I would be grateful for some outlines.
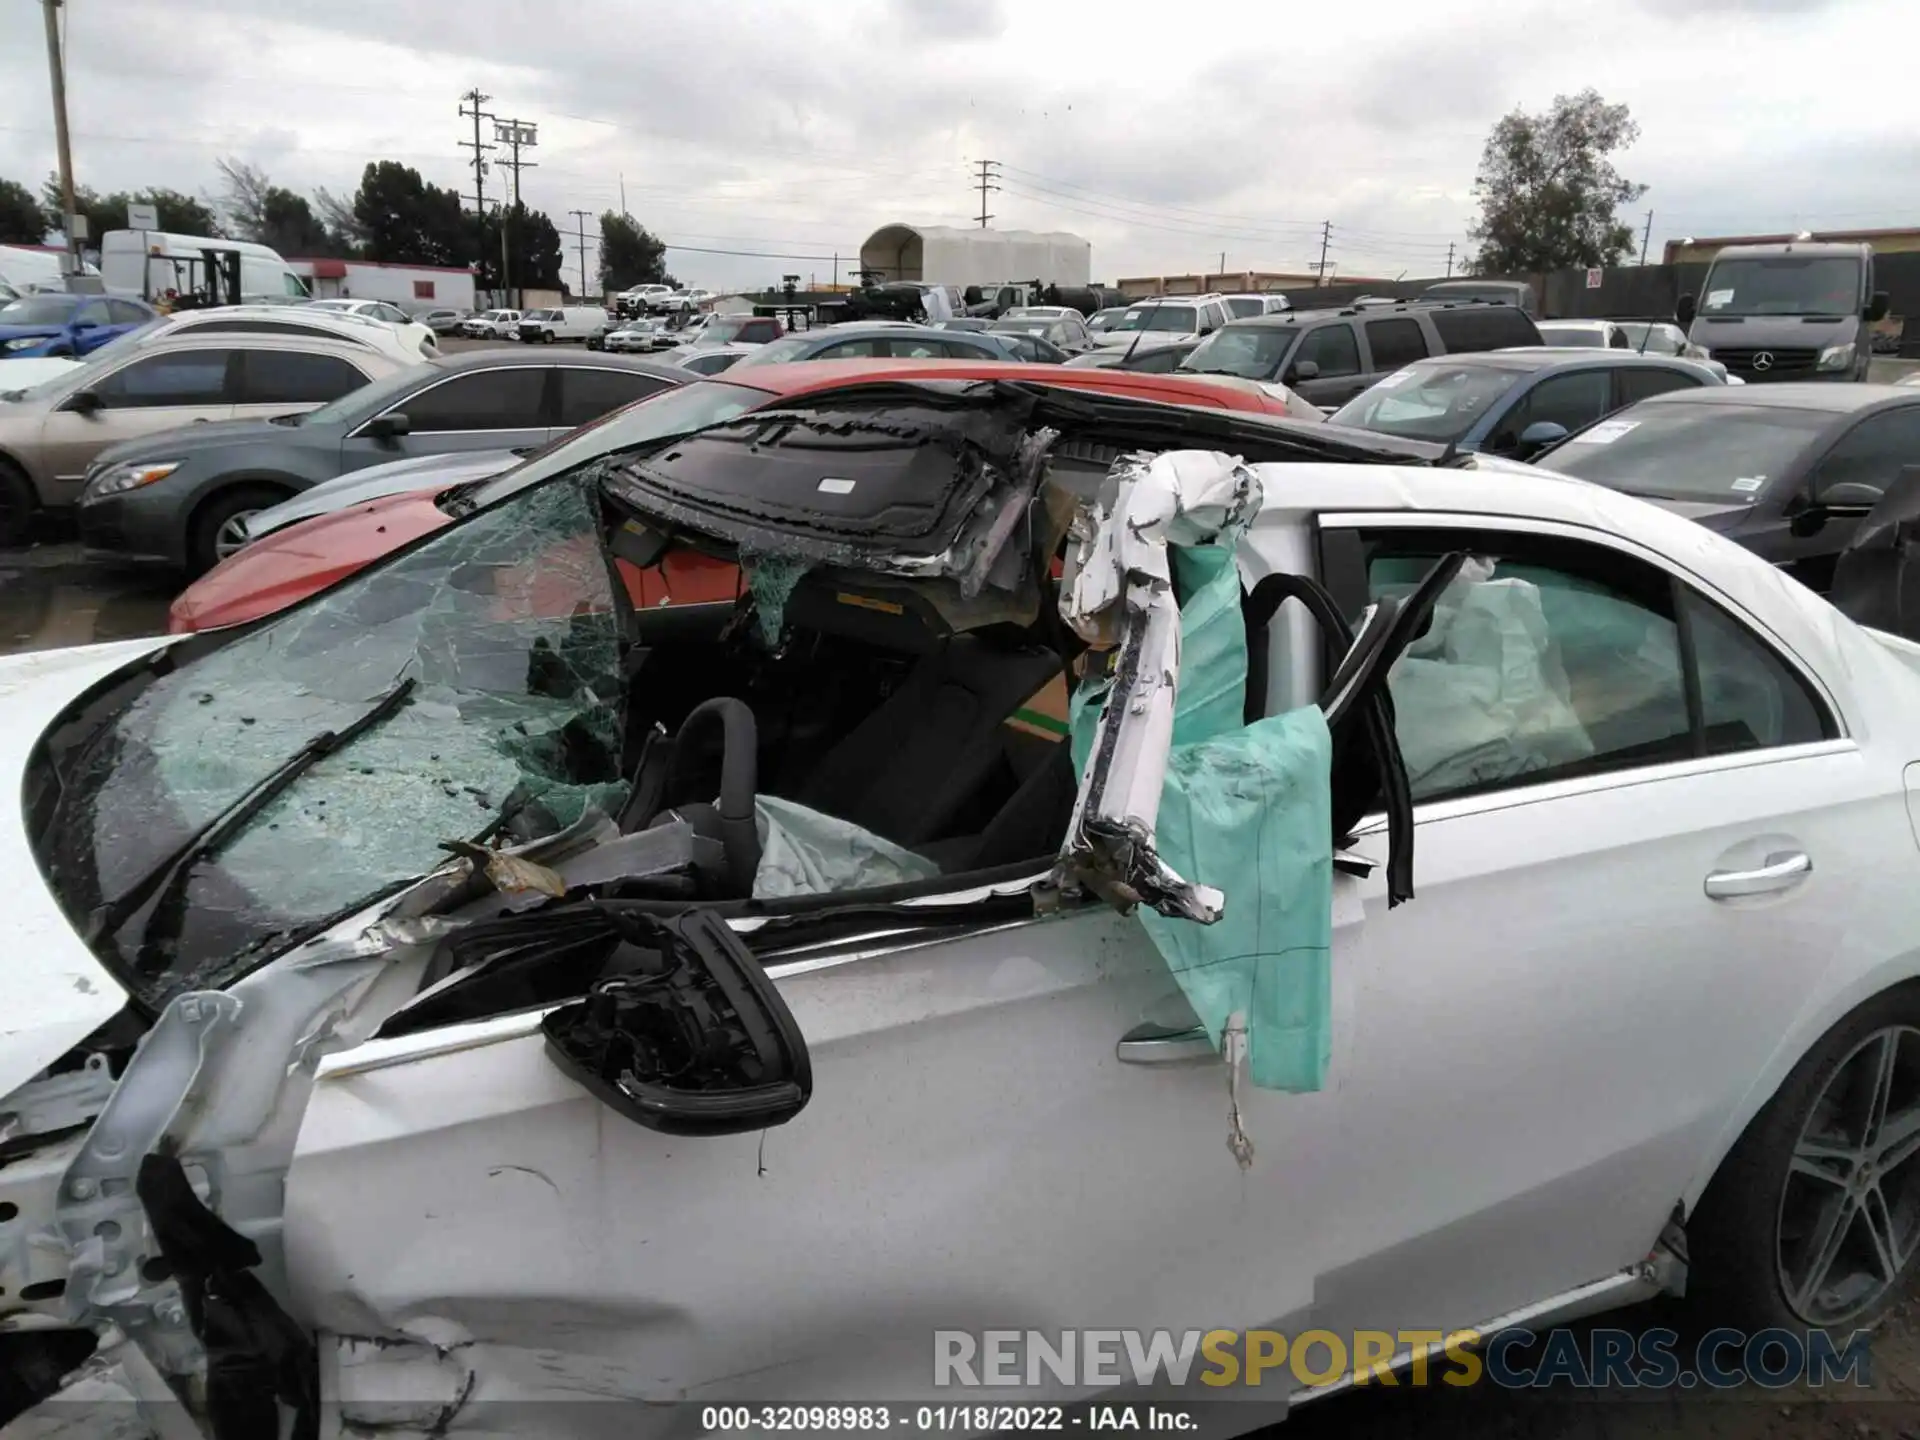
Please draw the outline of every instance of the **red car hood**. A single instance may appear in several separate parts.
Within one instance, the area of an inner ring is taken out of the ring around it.
[[[314,517],[248,545],[197,580],[176,598],[169,611],[169,631],[178,634],[242,624],[276,612],[328,587],[400,547],[449,524],[451,518],[434,504],[434,491],[418,491],[380,498],[342,511]]]

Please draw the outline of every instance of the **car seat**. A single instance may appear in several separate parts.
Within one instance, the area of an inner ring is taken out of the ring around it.
[[[902,685],[815,765],[794,799],[911,848],[947,836],[980,790],[1004,764],[1003,721],[1061,670],[1060,656],[1048,650],[999,648],[975,636],[961,635],[945,641],[917,662]]]

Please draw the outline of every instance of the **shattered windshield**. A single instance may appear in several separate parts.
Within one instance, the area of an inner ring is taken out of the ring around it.
[[[609,568],[600,545],[590,474],[531,488],[306,606],[154,679],[92,738],[68,780],[49,840],[49,871],[70,914],[85,915],[123,894],[199,828],[322,732],[342,730],[408,677],[417,682],[398,711],[343,751],[319,760],[226,843],[94,946],[136,992],[154,1001],[183,989],[226,983],[304,930],[442,862],[442,842],[474,839],[505,812],[537,833],[576,820],[589,803],[616,807],[625,790],[618,771],[617,616]]]
[[[1525,373],[1486,365],[1428,362],[1389,374],[1328,418],[1331,423],[1413,438],[1448,443],[1461,439],[1495,404],[1525,378]]]

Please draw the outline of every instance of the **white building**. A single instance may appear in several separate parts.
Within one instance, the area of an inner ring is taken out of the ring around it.
[[[908,225],[896,222],[877,229],[860,247],[860,268],[878,272],[883,280],[924,282],[962,287],[1034,280],[1067,288],[1085,288],[1091,280],[1090,243],[1072,233]]]
[[[297,257],[286,262],[297,273],[304,277],[314,298],[378,299],[390,302],[410,311],[445,307],[471,311],[475,306],[475,283],[471,268],[399,265],[371,261]]]

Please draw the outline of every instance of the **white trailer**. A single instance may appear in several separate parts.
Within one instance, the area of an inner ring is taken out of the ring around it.
[[[474,277],[471,268],[392,264],[360,260],[297,258],[288,263],[306,278],[315,298],[343,298],[387,301],[411,313],[428,309],[451,308],[469,312],[476,308]],[[527,292],[527,305],[536,305],[535,292]]]
[[[877,273],[883,281],[925,282],[960,287],[997,285],[1002,282],[1035,280],[1063,288],[1086,288],[1091,280],[1091,247],[1087,240],[1066,232],[1040,232],[895,224],[881,226],[863,243],[860,253],[860,269]]]

